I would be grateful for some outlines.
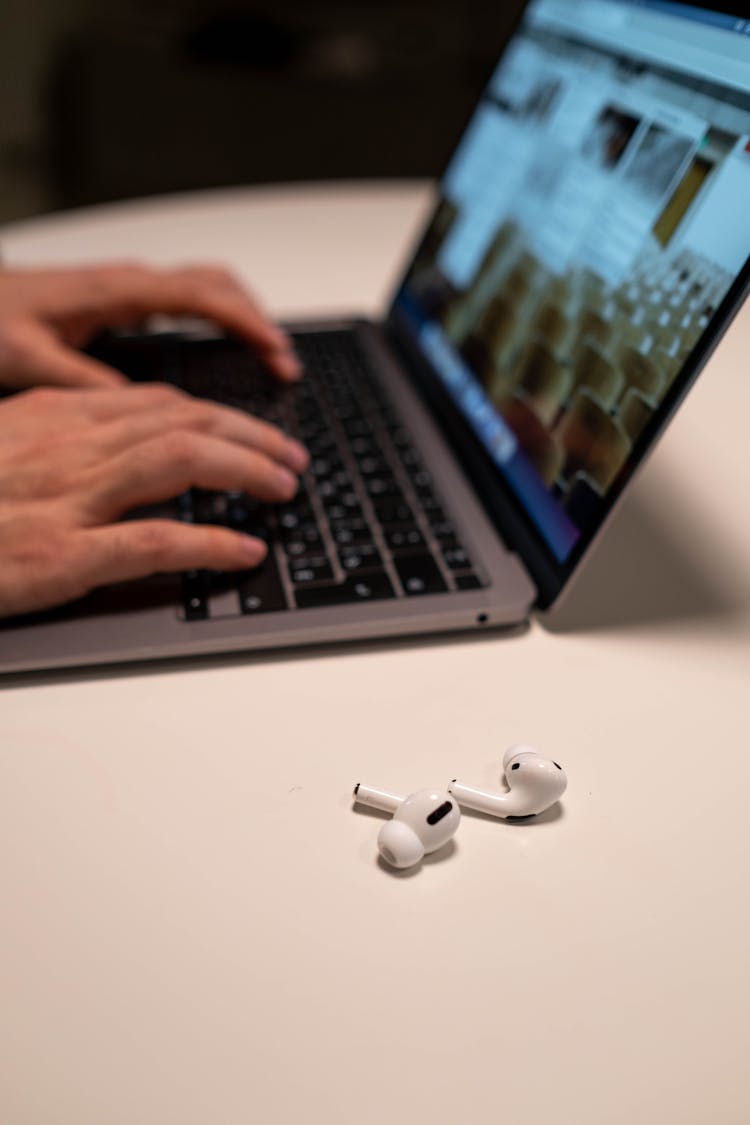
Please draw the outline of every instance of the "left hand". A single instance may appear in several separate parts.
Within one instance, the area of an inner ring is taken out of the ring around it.
[[[127,381],[119,372],[79,352],[100,329],[136,325],[152,314],[188,315],[211,319],[244,341],[262,357],[279,380],[292,381],[300,376],[300,367],[287,336],[267,318],[258,305],[230,272],[218,266],[199,266],[165,270],[129,263],[58,269],[0,269],[0,387],[20,389],[41,385],[76,387],[115,387]],[[154,370],[154,380],[160,379],[160,372]]]

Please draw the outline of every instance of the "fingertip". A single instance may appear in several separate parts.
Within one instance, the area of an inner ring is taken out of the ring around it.
[[[108,365],[91,360],[84,356],[76,356],[71,363],[60,369],[61,380],[72,386],[95,389],[111,389],[123,387],[131,382],[127,376]]]
[[[131,380],[125,375],[119,372],[114,371],[110,373],[104,373],[91,382],[92,387],[98,387],[104,389],[119,388],[130,384]]]
[[[289,466],[295,473],[300,474],[306,471],[309,466],[310,460],[310,455],[304,446],[295,440],[288,437],[286,447],[286,461]]]
[[[279,376],[279,377],[288,382],[297,382],[301,379],[303,372],[302,364],[295,354],[288,348],[276,350],[269,359],[270,364]]]
[[[296,353],[292,337],[284,330],[277,325],[271,323],[269,336],[266,347],[266,351],[269,361],[276,364],[290,377],[299,377],[302,372],[302,365]]]
[[[46,383],[74,388],[109,389],[122,387],[131,381],[126,376],[108,365],[70,348],[60,346],[55,342],[38,346],[28,367],[29,373],[35,376],[35,382]]]
[[[268,552],[267,544],[260,539],[245,535],[238,536],[240,549],[244,563],[248,566],[257,566],[264,560]]]
[[[298,478],[292,472],[280,465],[273,465],[273,481],[276,488],[284,501],[291,500],[297,493],[299,486]]]

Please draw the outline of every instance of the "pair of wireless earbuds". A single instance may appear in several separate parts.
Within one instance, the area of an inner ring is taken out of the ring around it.
[[[565,792],[568,783],[565,771],[555,762],[542,756],[530,746],[514,745],[507,750],[503,759],[503,767],[508,789],[505,793],[486,792],[453,779],[445,790],[423,789],[405,797],[380,789],[360,784],[355,787],[353,795],[355,803],[365,805],[393,815],[391,820],[384,824],[378,835],[378,849],[384,861],[397,868],[407,868],[419,863],[425,854],[438,850],[452,838],[458,829],[461,817],[460,806],[505,819],[528,818],[539,814],[552,806]]]

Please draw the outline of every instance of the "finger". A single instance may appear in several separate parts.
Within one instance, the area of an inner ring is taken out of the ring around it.
[[[275,425],[241,410],[197,398],[167,384],[126,384],[114,390],[89,389],[77,394],[72,390],[36,391],[37,396],[55,394],[54,409],[99,422],[114,424],[101,432],[96,448],[103,454],[115,454],[130,445],[171,429],[190,429],[211,434],[258,450],[299,474],[308,468],[310,457],[304,446]]]
[[[126,377],[104,364],[69,348],[58,340],[54,334],[43,325],[31,322],[15,329],[8,362],[9,379],[14,387],[21,388],[40,385],[67,387],[103,388],[122,386],[127,382]]]
[[[278,376],[290,380],[299,377],[301,369],[288,338],[261,310],[256,301],[222,270],[195,267],[171,271],[158,271],[139,266],[116,266],[93,269],[79,275],[77,281],[78,299],[84,306],[76,309],[76,314],[99,326],[131,323],[155,313],[178,315],[194,315],[210,318],[255,347]]]
[[[260,452],[298,474],[308,467],[309,457],[303,446],[273,425],[233,408],[180,396],[171,401],[167,399],[155,408],[141,410],[119,417],[99,428],[96,437],[96,448],[99,455],[112,456],[150,439],[176,430],[207,434]]]
[[[80,579],[86,588],[144,577],[156,573],[164,573],[203,568],[221,570],[241,570],[258,565],[267,554],[267,546],[260,540],[223,528],[201,525],[184,525],[175,521],[155,520],[132,521],[86,530],[80,536],[81,549],[79,556]]]
[[[106,422],[110,420],[124,418],[141,413],[153,413],[195,401],[190,395],[166,383],[135,384],[126,382],[113,389],[95,388],[39,388],[33,392],[38,398],[54,396],[54,405],[56,410],[69,412],[96,421]]]
[[[93,522],[114,518],[133,508],[170,499],[192,487],[214,490],[241,490],[268,502],[290,501],[297,489],[297,480],[291,472],[258,451],[248,450],[214,437],[181,430],[145,441],[86,471],[79,479],[77,491],[81,502]]]
[[[235,324],[219,318],[219,322],[261,350],[270,366],[279,365],[279,373],[282,377],[296,380],[302,375],[302,367],[287,333],[274,323],[255,295],[250,292],[232,272],[221,266],[204,266],[183,267],[179,273],[182,279],[196,284],[201,290],[225,297],[227,310],[233,305],[237,311],[238,318]],[[246,320],[250,307],[273,332],[267,343],[257,341],[253,330]]]
[[[107,422],[111,420],[122,419],[141,413],[153,413],[161,410],[174,408],[180,404],[192,401],[190,396],[176,388],[164,383],[134,384],[127,382],[113,389],[88,388],[77,391],[71,388],[51,391],[36,391],[37,394],[56,394],[59,407],[95,421]]]
[[[304,472],[309,463],[309,455],[304,447],[276,426],[235,408],[195,398],[168,384],[125,385],[115,390],[85,391],[76,395],[75,391],[34,392],[56,395],[53,409],[86,416],[91,420],[112,424],[103,428],[98,436],[97,449],[103,454],[114,455],[128,446],[173,429],[192,429],[254,448],[298,473]]]
[[[34,386],[8,399],[3,408],[6,413],[15,411],[23,414],[26,419],[30,419],[29,406],[34,403],[36,424],[41,423],[48,414],[57,420],[74,419],[79,424],[85,422],[104,423],[140,414],[155,415],[158,411],[176,409],[180,404],[192,402],[189,396],[165,384],[149,384],[145,386],[126,384],[115,389],[81,388],[54,386]],[[87,441],[95,439],[96,429],[92,427],[85,436]],[[7,428],[0,428],[0,435],[5,435]]]

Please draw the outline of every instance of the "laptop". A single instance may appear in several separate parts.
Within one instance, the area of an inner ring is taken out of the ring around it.
[[[5,621],[0,629],[1,673],[305,646],[362,639],[519,627],[534,611],[556,608],[615,505],[744,300],[750,283],[750,25],[729,0],[713,5],[657,0],[531,0],[523,12],[441,178],[437,206],[382,322],[351,321],[291,325],[307,374],[298,388],[280,387],[241,345],[210,329],[114,334],[94,342],[93,352],[137,380],[157,372],[178,387],[273,419],[308,445],[312,461],[293,502],[267,507],[240,493],[186,492],[155,514],[219,523],[265,537],[269,556],[259,569],[232,575],[193,571],[105,589],[60,610]]]

